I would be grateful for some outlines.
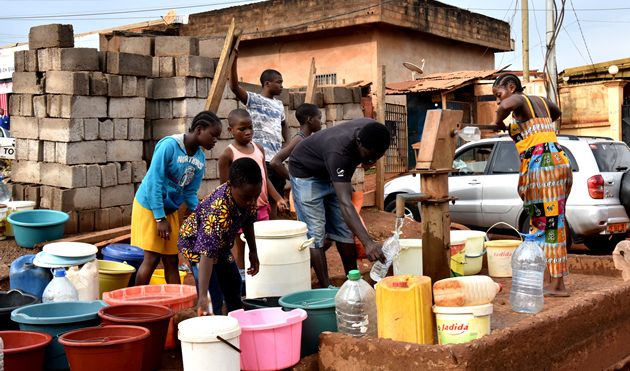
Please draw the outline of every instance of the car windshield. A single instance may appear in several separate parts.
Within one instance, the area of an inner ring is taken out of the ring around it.
[[[609,142],[605,143],[595,143],[589,144],[598,165],[600,172],[608,172],[625,171],[630,168],[630,150],[624,143],[616,143]]]

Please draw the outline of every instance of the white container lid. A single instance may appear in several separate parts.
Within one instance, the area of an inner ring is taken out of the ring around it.
[[[49,254],[62,257],[83,257],[92,255],[98,253],[98,248],[94,245],[85,243],[75,242],[57,242],[55,243],[50,243],[43,247],[43,251]]]
[[[433,312],[437,314],[467,315],[471,314],[476,317],[480,317],[492,314],[493,312],[493,303],[481,305],[476,306],[454,307],[449,307],[433,306]]]
[[[267,221],[261,221],[254,223],[255,236],[258,238],[280,238],[293,237],[307,234],[308,231],[306,223],[300,221],[286,220],[271,220]]]
[[[185,320],[179,324],[178,337],[181,341],[196,343],[218,342],[217,335],[227,340],[233,339],[241,334],[241,328],[236,318],[219,315],[211,316],[197,317]]]
[[[475,238],[484,237],[485,239],[486,234],[485,232],[472,230],[456,230],[450,232],[451,238],[452,239],[462,239]]]
[[[453,236],[451,236],[451,243],[450,241],[451,246],[464,245],[467,243],[467,239],[465,238],[453,238]]]

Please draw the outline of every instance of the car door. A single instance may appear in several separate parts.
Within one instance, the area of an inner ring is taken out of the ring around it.
[[[480,225],[483,219],[481,213],[481,201],[483,185],[489,162],[495,143],[485,143],[480,145],[469,146],[456,153],[453,168],[458,170],[449,174],[449,194],[453,197],[458,197],[454,204],[450,205],[451,217],[451,221],[467,225]]]
[[[498,222],[504,222],[514,226],[518,230],[518,219],[523,206],[523,202],[518,194],[518,182],[520,166],[520,158],[516,149],[514,142],[510,141],[498,142],[490,169],[483,185],[482,196],[481,210],[483,222],[479,226],[489,227]]]

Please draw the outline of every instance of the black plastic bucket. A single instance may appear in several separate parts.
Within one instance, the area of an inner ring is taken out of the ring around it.
[[[264,297],[262,298],[256,298],[242,299],[243,307],[244,305],[245,310],[264,309],[264,308],[281,307],[279,301],[280,297]]]
[[[19,289],[14,289],[7,292],[5,291],[0,291],[0,331],[19,330],[19,324],[11,320],[11,312],[14,310],[22,307],[39,303],[40,299],[36,296],[25,293]]]

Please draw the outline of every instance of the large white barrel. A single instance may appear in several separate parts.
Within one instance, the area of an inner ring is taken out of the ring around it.
[[[258,255],[260,263],[259,273],[255,276],[246,275],[246,294],[247,298],[282,296],[292,293],[311,289],[310,247],[315,239],[307,239],[307,227],[305,223],[299,221],[283,220],[258,221],[254,225]],[[245,264],[246,268],[250,268],[249,257],[249,249],[246,244]]]

